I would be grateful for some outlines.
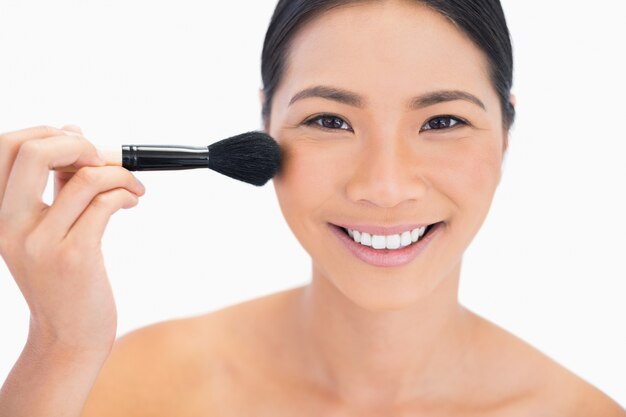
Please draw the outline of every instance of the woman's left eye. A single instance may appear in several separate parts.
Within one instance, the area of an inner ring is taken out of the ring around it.
[[[324,129],[333,130],[345,130],[352,131],[352,128],[341,118],[337,116],[331,115],[321,115],[308,120],[303,123],[306,125],[310,125],[315,124]]]
[[[422,127],[421,131],[428,130],[446,130],[458,125],[467,124],[466,122],[456,117],[448,115],[443,115],[441,116],[437,116],[428,120],[424,126]]]

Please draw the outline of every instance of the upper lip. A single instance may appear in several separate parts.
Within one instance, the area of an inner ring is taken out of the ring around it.
[[[411,231],[414,229],[428,226],[433,223],[408,224],[395,226],[381,226],[377,225],[357,224],[348,224],[344,223],[342,224],[334,224],[337,226],[349,229],[367,233],[371,235],[387,235],[400,234],[406,231]]]

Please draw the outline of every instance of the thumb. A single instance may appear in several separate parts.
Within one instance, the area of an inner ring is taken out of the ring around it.
[[[68,125],[64,125],[61,129],[71,134],[75,134],[75,136],[84,136],[83,132],[82,131],[79,126],[70,124],[66,124]],[[99,165],[104,164],[106,164],[105,160],[106,161],[104,156],[97,149],[93,149],[95,150],[95,163]]]

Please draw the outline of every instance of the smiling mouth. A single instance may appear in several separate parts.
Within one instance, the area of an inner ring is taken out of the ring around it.
[[[350,239],[356,243],[376,249],[383,250],[402,249],[413,245],[419,242],[428,236],[434,227],[444,222],[443,221],[427,225],[423,231],[416,229],[412,231],[406,231],[401,234],[391,235],[376,235],[354,231],[351,234],[346,228],[336,225],[331,225],[334,227],[342,231]]]

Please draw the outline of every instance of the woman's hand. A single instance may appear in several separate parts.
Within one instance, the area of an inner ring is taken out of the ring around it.
[[[111,215],[121,208],[131,208],[137,204],[139,196],[144,194],[144,187],[128,170],[115,166],[107,166],[98,156],[95,147],[83,136],[79,128],[66,125],[63,129],[41,126],[21,130],[0,135],[0,252],[29,306],[31,315],[28,344],[39,350],[52,349],[70,354],[81,352],[102,353],[106,358],[116,337],[116,310],[101,251],[101,238]],[[50,207],[41,200],[51,169],[70,165],[80,168],[75,173],[55,172],[54,200]]]

